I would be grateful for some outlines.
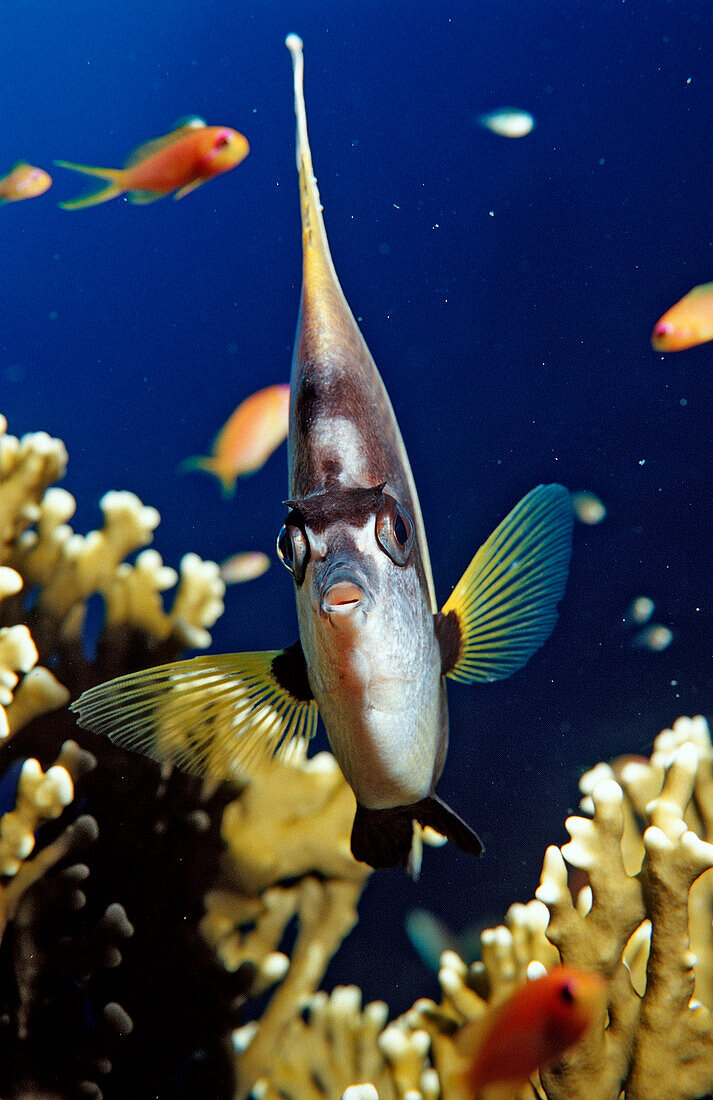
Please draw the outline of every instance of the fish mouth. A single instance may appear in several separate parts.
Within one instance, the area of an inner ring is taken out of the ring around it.
[[[354,570],[344,567],[337,567],[330,571],[322,584],[319,595],[320,609],[328,617],[349,615],[358,610],[366,612],[370,608],[371,601],[363,579]]]
[[[675,326],[669,322],[658,322],[653,331],[652,342],[656,350],[665,350],[664,346],[668,338],[674,334],[675,330]]]

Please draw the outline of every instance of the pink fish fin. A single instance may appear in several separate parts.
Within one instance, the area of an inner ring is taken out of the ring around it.
[[[176,191],[174,195],[174,200],[179,200],[192,192],[205,183],[207,179],[199,178],[185,185]]]
[[[205,655],[125,675],[85,691],[71,706],[81,727],[106,736],[123,748],[141,752],[161,762],[173,764],[189,774],[216,779],[243,779],[255,773],[270,757],[303,752],[316,729],[318,714],[308,681],[303,653],[299,642],[285,650],[223,655]]]
[[[62,209],[74,210],[96,205],[110,200],[125,192],[123,169],[98,168],[59,160],[54,160],[55,165],[108,181],[108,186],[97,191],[73,200],[69,200],[58,204]]]
[[[221,472],[220,464],[214,456],[191,456],[180,463],[178,467],[179,472],[188,472],[199,470],[212,474],[220,481],[223,496],[227,498],[234,496],[238,476]]]
[[[415,825],[430,827],[466,852],[477,855],[483,852],[483,845],[476,833],[444,802],[437,795],[433,794],[412,804],[382,809],[369,809],[358,803],[351,835],[351,851],[355,858],[376,868],[404,866],[413,879],[417,879],[420,871],[421,836]]]
[[[505,678],[522,667],[550,635],[557,618],[557,606],[564,592],[571,554],[573,511],[570,494],[562,485],[539,485],[529,492],[510,512],[477,552],[440,613],[434,617],[434,627],[441,650],[443,674],[462,682],[488,682]]]
[[[167,192],[159,191],[133,190],[128,193],[129,201],[135,205],[146,205],[154,202],[162,198],[166,197]]]

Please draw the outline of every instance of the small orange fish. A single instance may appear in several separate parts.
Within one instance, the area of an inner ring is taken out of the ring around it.
[[[108,186],[82,197],[58,204],[64,209],[75,210],[105,202],[128,191],[131,203],[147,204],[175,191],[175,199],[180,199],[210,179],[236,167],[249,153],[248,141],[243,135],[228,127],[207,126],[202,119],[193,118],[181,122],[172,132],[141,145],[131,153],[121,169],[98,168],[57,160],[57,165],[108,181]]]
[[[670,352],[683,350],[713,340],[713,282],[697,286],[690,291],[674,305],[664,313],[655,326],[650,340],[655,351]]]
[[[606,1001],[604,980],[598,975],[566,966],[557,966],[543,976],[527,983],[494,1009],[486,1020],[484,1031],[478,1023],[466,1026],[457,1041],[461,1053],[470,1057],[471,1063],[461,1078],[469,1096],[476,1097],[487,1085],[523,1085],[534,1072],[556,1060],[583,1036],[596,1019],[603,1015]]]
[[[0,201],[4,203],[23,200],[39,196],[48,190],[52,184],[52,178],[45,170],[21,161],[16,163],[7,175],[0,179]]]
[[[261,468],[270,456],[287,437],[290,390],[288,383],[269,386],[256,392],[247,398],[236,408],[214,440],[210,456],[198,456],[187,459],[180,465],[183,470],[201,469],[213,474],[220,480],[225,496],[234,493],[237,477],[251,474]]]

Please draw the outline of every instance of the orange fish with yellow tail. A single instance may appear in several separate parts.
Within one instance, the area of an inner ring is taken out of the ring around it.
[[[46,192],[52,184],[52,178],[45,170],[21,161],[16,163],[7,175],[0,179],[0,202],[4,203],[18,201],[36,197]]]
[[[710,341],[713,337],[713,282],[696,286],[662,315],[653,330],[651,341],[654,350],[666,353],[683,350]]]
[[[221,483],[224,495],[232,495],[238,477],[250,475],[260,469],[275,450],[287,438],[290,391],[290,385],[286,383],[268,386],[249,396],[234,411],[216,437],[212,446],[211,455],[187,458],[181,465],[182,470],[200,469],[213,474]]]
[[[133,204],[148,204],[173,192],[176,199],[180,199],[211,179],[235,167],[243,161],[249,152],[248,140],[241,134],[230,127],[207,126],[201,118],[184,119],[172,132],[141,145],[129,155],[123,168],[100,168],[57,160],[56,165],[107,181],[107,186],[95,192],[59,204],[63,209],[75,210],[106,202],[126,192]]]
[[[560,964],[541,977],[527,982],[488,1014],[484,1022],[479,1021],[463,1026],[456,1039],[457,1050],[467,1063],[466,1071],[455,1075],[454,1090],[457,1096],[470,1100],[481,1095],[504,1097],[527,1082],[533,1074],[559,1059],[568,1049],[580,1040],[594,1023],[603,1016],[606,1005],[606,984],[602,976]]]

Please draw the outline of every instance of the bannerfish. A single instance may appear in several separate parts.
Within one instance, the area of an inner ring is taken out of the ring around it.
[[[696,286],[663,314],[654,327],[651,339],[653,349],[663,353],[685,350],[713,339],[713,282]]]
[[[19,201],[36,197],[46,192],[52,186],[52,178],[44,169],[19,161],[0,181],[0,202],[5,203]]]
[[[465,1026],[456,1038],[456,1049],[471,1062],[462,1079],[467,1097],[478,1096],[484,1088],[498,1084],[522,1085],[537,1071],[559,1059],[567,1049],[583,1038],[588,1029],[603,1016],[606,1003],[606,982],[598,974],[560,965],[540,977],[527,982],[488,1014],[482,1026],[480,1021]]]
[[[237,477],[250,475],[260,469],[277,448],[287,438],[290,394],[290,385],[286,383],[268,386],[252,394],[239,404],[221,429],[213,442],[210,455],[190,457],[181,463],[181,470],[199,469],[213,474],[220,480],[224,495],[228,496],[234,493]]]
[[[171,132],[141,145],[129,155],[123,168],[100,168],[59,160],[54,161],[56,165],[107,181],[106,187],[79,198],[58,203],[63,209],[76,210],[104,203],[128,191],[130,203],[148,204],[174,191],[176,200],[182,198],[209,180],[235,167],[243,161],[249,152],[248,140],[235,130],[225,126],[207,126],[202,119],[192,116],[181,120]]]
[[[465,682],[498,680],[520,669],[551,633],[565,585],[571,549],[573,514],[569,492],[560,485],[537,486],[520,501],[483,545],[439,612],[420,507],[406,451],[387,392],[341,289],[330,254],[307,136],[301,39],[291,34],[286,41],[293,60],[303,257],[303,283],[292,365],[288,447],[289,509],[278,538],[278,554],[294,578],[300,639],[282,651],[202,656],[131,674],[87,690],[72,706],[81,726],[108,735],[117,743],[199,775],[243,777],[272,754],[284,753],[313,736],[320,713],[335,756],[357,800],[350,847],[355,857],[375,867],[404,865],[415,878],[419,869],[423,827],[429,826],[469,853],[480,854],[483,845],[470,827],[434,793],[447,756],[448,722],[445,676]]]

